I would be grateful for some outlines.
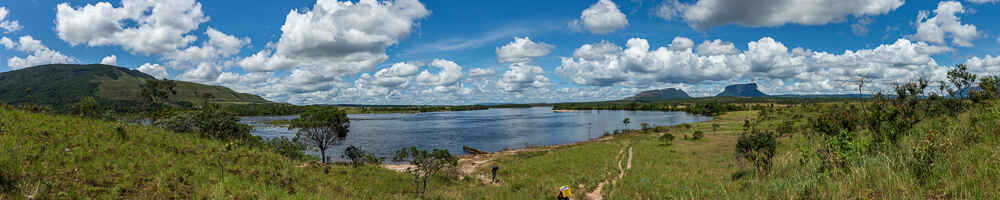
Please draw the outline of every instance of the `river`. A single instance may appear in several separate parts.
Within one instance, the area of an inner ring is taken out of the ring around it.
[[[679,112],[639,111],[617,111],[613,110],[554,112],[551,107],[535,107],[448,112],[432,112],[412,114],[352,114],[348,116],[351,121],[350,131],[343,142],[327,151],[327,156],[336,161],[342,161],[343,150],[349,145],[357,146],[379,157],[384,157],[388,160],[401,148],[413,146],[423,149],[445,148],[454,154],[465,154],[461,147],[468,146],[491,152],[516,148],[573,143],[599,137],[606,131],[612,131],[625,128],[622,122],[625,117],[630,119],[629,129],[638,129],[641,123],[666,126],[710,120],[712,118]],[[255,127],[251,134],[267,139],[278,137],[294,137],[296,130],[290,130],[285,126],[279,126],[263,123],[270,120],[285,120],[297,118],[299,116],[260,116],[241,118],[241,122]],[[317,151],[308,153],[318,155]]]

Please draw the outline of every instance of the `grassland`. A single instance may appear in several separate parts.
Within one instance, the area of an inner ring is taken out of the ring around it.
[[[663,127],[642,131],[635,131],[575,144],[524,149],[462,158],[459,169],[433,180],[426,199],[551,199],[560,185],[572,186],[576,200],[594,190],[601,182],[611,180],[599,194],[607,199],[853,199],[991,199],[1000,194],[1000,139],[1000,106],[997,102],[977,104],[955,116],[930,114],[895,146],[856,155],[842,168],[822,170],[820,156],[826,141],[812,132],[807,119],[820,115],[827,109],[845,104],[840,102],[773,107],[764,112],[759,110],[727,112],[710,121],[685,126]],[[0,198],[46,197],[59,199],[84,197],[122,199],[168,198],[297,199],[414,199],[412,180],[408,175],[373,166],[354,168],[344,165],[321,166],[314,163],[292,160],[259,148],[242,146],[226,152],[224,143],[149,127],[0,109],[0,149],[5,156],[0,157],[0,180],[12,180],[14,186],[4,190]],[[793,132],[780,137],[772,168],[767,172],[759,172],[737,159],[734,150],[746,119],[761,119],[761,128],[773,130],[788,121],[794,126]],[[930,147],[937,150],[927,171],[917,170],[921,160],[915,158]],[[482,180],[493,165],[500,166],[500,183],[489,183]],[[678,137],[668,146],[656,139],[665,132]],[[631,168],[618,169],[628,150],[632,150]],[[705,132],[705,137],[699,140],[682,139],[698,130]],[[859,137],[858,144],[870,143],[866,137]],[[125,134],[118,134],[115,127],[123,127]]]

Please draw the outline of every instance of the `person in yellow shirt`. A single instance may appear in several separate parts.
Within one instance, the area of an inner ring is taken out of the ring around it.
[[[572,194],[571,189],[567,186],[565,185],[561,187],[557,197],[558,200],[568,200],[571,198]]]

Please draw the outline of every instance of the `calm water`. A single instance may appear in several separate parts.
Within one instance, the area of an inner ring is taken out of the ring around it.
[[[454,154],[465,154],[461,147],[468,146],[491,152],[499,151],[506,148],[574,143],[601,136],[604,132],[624,128],[623,118],[630,118],[629,129],[638,129],[643,122],[653,125],[673,125],[710,120],[710,117],[698,116],[682,112],[624,111],[599,111],[553,112],[551,107],[536,107],[532,108],[497,109],[454,112],[436,112],[413,114],[350,114],[351,123],[350,132],[342,143],[328,150],[327,155],[335,160],[342,160],[340,156],[347,145],[355,145],[380,157],[391,158],[398,149],[414,145],[422,149],[445,148]],[[262,117],[243,117],[241,122],[254,126],[253,134],[267,139],[284,136],[290,138],[294,137],[296,130],[290,130],[285,126],[277,126],[261,123],[265,121],[294,119],[298,116],[264,116]]]

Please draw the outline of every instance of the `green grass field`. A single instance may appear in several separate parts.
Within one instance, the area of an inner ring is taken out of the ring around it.
[[[933,115],[916,126],[912,134],[903,137],[897,146],[858,156],[843,169],[819,170],[820,161],[815,155],[824,144],[821,139],[810,135],[806,119],[817,115],[816,107],[827,107],[841,103],[812,104],[805,106],[780,107],[760,126],[772,129],[784,121],[794,121],[795,132],[779,138],[777,151],[770,173],[758,173],[736,159],[735,146],[745,119],[761,117],[760,111],[727,112],[713,120],[685,126],[662,127],[655,131],[626,133],[607,139],[553,147],[542,147],[462,160],[463,168],[478,161],[470,175],[456,171],[432,180],[426,199],[552,199],[559,186],[568,185],[574,190],[574,199],[581,199],[605,180],[614,180],[602,188],[600,195],[607,199],[806,199],[991,199],[1000,194],[1000,138],[1000,105],[995,102],[974,106],[957,117]],[[86,198],[109,199],[203,199],[415,199],[413,179],[408,175],[373,166],[366,166],[356,169],[346,165],[319,166],[289,159],[263,149],[242,146],[226,152],[224,142],[200,138],[192,134],[181,134],[150,127],[69,117],[28,113],[9,109],[0,109],[0,160],[0,199],[35,197],[59,199]],[[928,171],[919,174],[912,159],[927,142],[933,141],[938,152]],[[501,167],[499,184],[485,183],[475,177],[487,177],[493,164]],[[632,167],[624,169],[624,176],[619,179],[618,163],[627,159],[628,147],[632,149]],[[668,146],[656,139],[665,131],[678,137]],[[706,134],[701,140],[685,140],[697,129]],[[125,134],[119,134],[116,127],[123,127]],[[713,130],[712,124],[719,124],[719,130]]]

